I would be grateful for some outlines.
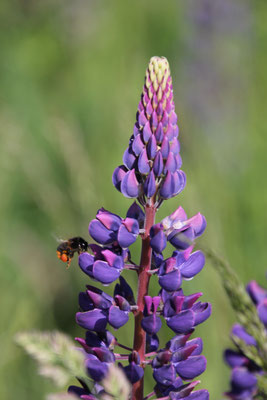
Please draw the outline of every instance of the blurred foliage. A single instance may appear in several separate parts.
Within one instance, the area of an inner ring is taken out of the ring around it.
[[[165,55],[169,60],[173,76],[176,107],[180,121],[182,155],[188,183],[184,193],[163,205],[159,213],[159,219],[181,204],[191,216],[200,210],[207,218],[208,226],[204,241],[229,259],[244,283],[251,279],[263,282],[266,256],[266,219],[267,185],[265,177],[267,142],[266,100],[267,95],[266,54],[267,26],[267,3],[262,0],[146,0],[115,0],[64,0],[1,0],[0,5],[0,187],[1,247],[0,251],[1,329],[0,398],[25,400],[40,398],[53,391],[52,386],[37,376],[35,364],[14,344],[13,337],[17,331],[36,329],[49,330],[58,329],[73,336],[84,334],[75,324],[74,316],[77,309],[77,294],[89,280],[79,272],[76,259],[68,272],[56,258],[56,237],[67,238],[76,235],[87,237],[87,225],[100,206],[124,216],[131,203],[112,187],[111,176],[114,168],[121,163],[122,155],[132,131],[146,67],[151,55]],[[199,277],[185,285],[187,293],[201,290],[213,306],[213,317],[196,332],[204,337],[208,368],[201,378],[203,387],[210,389],[211,399],[221,398],[221,393],[227,389],[229,373],[222,360],[222,349],[230,344],[228,336],[234,317],[217,276],[208,263]],[[130,342],[131,325],[120,333]],[[170,333],[166,330],[162,336],[165,342]],[[147,378],[147,391],[152,378]]]
[[[84,378],[85,382],[90,379],[87,377],[84,365],[84,355],[80,350],[73,339],[66,335],[57,331],[48,332],[44,331],[35,331],[31,332],[20,332],[15,335],[15,342],[22,347],[32,358],[36,360],[38,368],[38,373],[43,376],[51,379],[58,388],[61,388],[72,382],[74,377]]]

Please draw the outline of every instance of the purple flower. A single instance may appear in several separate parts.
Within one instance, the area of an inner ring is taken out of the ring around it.
[[[123,369],[129,381],[133,384],[137,382],[142,378],[144,374],[144,370],[140,365],[140,358],[137,352],[135,351],[133,351],[129,356],[129,365],[123,367]]]
[[[265,326],[266,329],[267,327],[267,291],[264,289],[259,285],[258,285],[256,281],[252,281],[247,285],[247,290],[250,296],[257,308],[257,311],[260,319]]]
[[[193,251],[195,239],[205,231],[206,219],[199,213],[188,219],[182,206],[159,223],[155,222],[155,213],[163,201],[178,194],[184,189],[186,181],[185,175],[181,168],[182,163],[178,138],[179,132],[173,98],[172,82],[168,61],[162,57],[153,57],[149,64],[132,134],[123,156],[123,165],[116,168],[113,174],[113,184],[125,197],[137,199],[141,207],[136,202],[131,205],[125,218],[101,208],[89,225],[89,233],[96,243],[88,245],[88,251],[79,253],[79,266],[88,277],[105,285],[109,285],[118,279],[112,296],[99,289],[89,285],[86,291],[79,294],[80,311],[76,315],[76,322],[86,330],[85,338],[76,338],[85,356],[85,364],[88,376],[94,383],[94,389],[90,391],[87,386],[88,379],[79,379],[83,388],[73,387],[69,390],[81,398],[93,400],[104,389],[99,382],[107,376],[110,364],[118,362],[132,386],[132,399],[141,398],[145,366],[152,367],[155,384],[155,394],[159,397],[168,398],[172,400],[208,400],[210,394],[205,390],[194,390],[199,381],[193,380],[206,370],[206,359],[202,354],[203,344],[201,338],[190,339],[195,327],[208,319],[211,313],[211,304],[198,301],[202,293],[185,295],[181,287],[183,280],[190,280],[204,268],[205,258],[201,251]],[[130,312],[133,312],[134,326],[133,349],[120,342],[107,329],[108,325],[117,330],[128,322]],[[162,349],[157,334],[165,322],[175,335]],[[138,274],[138,290],[136,296],[129,284],[121,274],[126,269]],[[142,243],[141,257],[139,265],[132,260],[129,247],[136,242],[139,235]],[[150,295],[149,284],[151,274],[158,278],[159,289],[158,296]],[[164,258],[162,253],[168,242],[175,248],[171,256]],[[259,312],[265,321],[266,304],[264,300],[259,306]],[[118,353],[120,347],[124,350],[122,354]]]
[[[167,343],[165,349],[159,351],[154,359],[152,363],[153,371],[153,376],[157,383],[155,390],[158,396],[165,396],[173,392],[172,398],[187,398],[198,382],[192,382],[188,385],[183,385],[182,379],[193,379],[204,372],[206,368],[206,361],[205,357],[200,355],[203,347],[202,341],[199,337],[188,341],[188,339],[193,332],[193,329],[187,334],[181,334],[176,336]]]
[[[126,219],[122,219],[115,214],[109,212],[102,207],[97,213],[96,218],[90,222],[89,227],[89,233],[94,240],[99,243],[103,245],[108,245],[117,242],[120,247],[125,249],[134,243],[139,233],[139,226],[138,221],[132,218],[126,217]]]
[[[160,253],[164,250],[168,241],[178,250],[182,251],[187,249],[191,247],[194,243],[195,238],[199,237],[204,231],[206,227],[206,221],[204,216],[199,213],[192,218],[188,219],[182,207],[179,207],[176,211],[169,216],[163,219],[160,224],[154,225],[151,229],[150,233],[151,239],[151,246],[155,252]]]
[[[162,288],[163,289],[169,292],[172,292],[180,289],[182,283],[182,279],[186,280],[191,279],[201,271],[204,266],[205,262],[205,257],[201,251],[197,251],[189,255],[188,252],[183,252],[175,251],[171,257],[161,262],[159,268],[158,274],[159,278],[159,283]]]
[[[119,281],[120,282],[119,284],[117,283],[114,290],[114,296],[117,295],[119,295],[125,298],[129,303],[129,304],[134,305],[135,303],[134,294],[130,286],[122,276],[120,276]]]
[[[141,323],[142,327],[148,335],[153,335],[157,333],[160,329],[162,325],[160,317],[156,316],[157,309],[159,305],[161,300],[160,296],[151,297],[149,296],[145,296],[144,301],[145,299],[145,307],[143,315],[144,315]]]
[[[122,270],[124,266],[124,259],[127,253],[118,248],[112,249],[95,245],[90,245],[91,249],[93,250],[95,254],[94,256],[86,252],[79,255],[79,265],[83,272],[93,279],[98,281],[104,284],[109,284],[118,279]]]
[[[97,332],[101,332],[105,330],[107,323],[116,329],[124,325],[128,321],[129,317],[130,306],[126,299],[119,295],[115,295],[113,298],[95,287],[89,287],[90,289],[85,292],[80,293],[79,302],[80,306],[83,311],[76,314],[76,320],[79,325],[85,329],[91,330]]]
[[[86,333],[86,337],[85,339],[77,337],[75,339],[83,348],[87,353],[91,353],[92,348],[101,347],[101,348],[105,348],[112,351],[117,342],[116,338],[109,331],[105,330],[105,331],[98,332],[88,331]]]
[[[102,348],[93,348],[91,353],[86,356],[85,366],[87,370],[89,375],[95,382],[99,382],[104,379],[104,378],[107,374],[109,365],[115,362],[115,357],[113,353],[106,349]]]
[[[89,225],[89,232],[93,239],[100,244],[90,244],[89,247],[93,254],[86,252],[82,252],[79,256],[79,266],[89,277],[105,285],[109,284],[118,279],[124,267],[124,263],[130,255],[128,247],[135,242],[139,234],[139,229],[142,229],[144,224],[144,213],[140,207],[134,202],[128,211],[125,220],[117,215],[110,212],[102,208],[97,212],[96,219],[92,220]]]
[[[95,383],[92,389],[90,390],[87,384],[83,380],[79,379],[79,381],[82,386],[83,387],[74,386],[70,386],[68,389],[68,393],[69,393],[80,398],[84,400],[97,400],[98,397],[105,393],[104,389],[100,384],[95,382]]]
[[[184,189],[186,180],[184,172],[180,170],[181,165],[180,148],[178,137],[179,132],[173,99],[172,81],[168,61],[163,57],[153,57],[150,61],[146,74],[145,82],[132,135],[123,157],[123,165],[116,168],[113,174],[113,184],[125,197],[136,198],[144,205],[150,198],[157,198],[158,202],[176,195]]]
[[[149,353],[157,351],[159,347],[159,339],[157,335],[156,334],[152,334],[152,335],[147,334],[146,337],[146,353]]]
[[[177,261],[175,257],[171,257],[163,261],[158,272],[160,286],[165,290],[169,292],[172,292],[178,290],[181,286],[182,282],[182,278],[180,270],[177,265]]]
[[[184,334],[189,332],[197,325],[203,322],[208,319],[211,314],[211,307],[210,303],[203,303],[199,302],[195,303],[202,293],[197,293],[193,295],[188,296],[184,296],[181,289],[169,295],[166,291],[162,290],[162,299],[164,303],[163,315],[166,320],[168,326],[176,333],[180,334]]]
[[[87,387],[86,388],[82,388],[77,386],[70,386],[68,389],[68,393],[72,394],[73,395],[78,397],[79,398],[86,400],[96,400],[97,398],[93,395],[91,393]]]
[[[262,372],[261,368],[252,360],[242,353],[240,349],[236,351],[229,349],[227,349],[224,354],[225,362],[232,368],[231,379],[231,390],[225,394],[231,399],[236,400],[241,400],[252,399],[257,393],[257,379],[256,374],[261,374]],[[263,323],[267,328],[267,312],[266,308],[267,304],[267,291],[258,285],[256,281],[251,281],[247,286],[247,291],[255,305],[255,312],[258,312],[259,317]],[[234,324],[232,331],[232,336],[236,336],[243,341],[249,346],[257,346],[257,343],[254,337],[248,334],[242,325],[238,324]]]

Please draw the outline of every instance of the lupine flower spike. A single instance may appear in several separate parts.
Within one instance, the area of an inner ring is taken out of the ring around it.
[[[137,199],[130,207],[125,217],[121,217],[102,208],[97,211],[96,218],[89,223],[89,234],[96,243],[89,243],[85,251],[79,252],[79,267],[91,279],[79,296],[80,311],[76,313],[76,321],[85,331],[85,338],[75,338],[83,350],[87,372],[93,383],[92,387],[83,379],[79,378],[80,386],[71,386],[68,390],[79,398],[92,400],[106,391],[101,382],[107,375],[111,365],[115,363],[119,365],[132,386],[131,399],[138,400],[154,397],[175,400],[209,400],[208,390],[194,390],[200,381],[196,378],[206,370],[206,360],[202,353],[203,344],[201,338],[191,338],[197,326],[209,318],[211,311],[211,304],[199,300],[203,293],[185,294],[182,288],[183,280],[190,280],[201,271],[205,263],[205,257],[201,251],[194,251],[195,239],[204,232],[206,225],[205,217],[200,214],[188,218],[181,205],[169,216],[165,217],[161,222],[155,223],[155,213],[165,200],[177,195],[184,189],[186,181],[185,173],[180,169],[182,164],[178,136],[179,132],[173,97],[172,79],[167,59],[163,57],[153,57],[150,61],[146,72],[145,81],[131,137],[123,158],[123,164],[116,168],[113,174],[113,184],[125,197]],[[130,313],[134,314],[134,323],[133,346],[130,348],[119,342],[109,329],[118,329],[128,323]],[[155,384],[151,394],[143,395],[144,367],[151,368]],[[138,290],[136,296],[122,274],[125,268],[137,272]],[[131,259],[130,247],[139,237],[142,242],[140,262],[136,264]],[[160,343],[157,334],[165,323],[171,330],[174,336],[166,343]],[[113,297],[91,285],[92,280],[108,285],[116,281]],[[149,292],[149,284],[151,277],[156,277],[159,285],[158,294],[152,297]],[[175,249],[168,257],[164,253],[168,241]],[[116,352],[119,347],[125,350],[123,354]]]
[[[179,193],[184,189],[186,180],[184,172],[180,169],[182,162],[180,155],[180,147],[178,139],[179,132],[173,97],[172,79],[168,62],[165,58],[153,57],[150,62],[146,73],[145,82],[138,108],[136,120],[134,127],[132,136],[130,138],[129,145],[124,154],[123,159],[123,164],[114,170],[113,181],[115,187],[126,197],[133,198],[137,198],[142,205],[151,204],[158,206],[165,199],[171,198]]]

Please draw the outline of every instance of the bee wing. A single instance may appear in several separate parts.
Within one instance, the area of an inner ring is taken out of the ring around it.
[[[61,243],[65,241],[64,239],[58,237],[55,233],[51,233],[51,235],[55,241],[58,241],[56,242]]]

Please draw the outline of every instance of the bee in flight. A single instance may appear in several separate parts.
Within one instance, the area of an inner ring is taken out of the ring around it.
[[[79,254],[88,250],[88,244],[83,238],[79,237],[74,237],[67,240],[62,241],[57,248],[57,254],[58,258],[64,262],[67,262],[69,268],[72,259],[76,251]]]

